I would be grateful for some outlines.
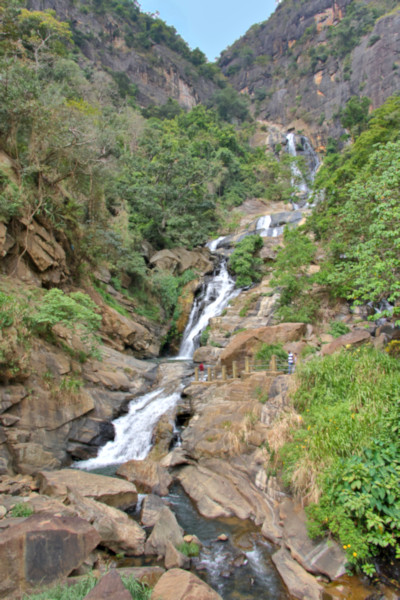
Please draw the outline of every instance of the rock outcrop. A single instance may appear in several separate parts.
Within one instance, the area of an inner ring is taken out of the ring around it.
[[[89,61],[104,68],[103,79],[113,81],[105,72],[124,73],[130,82],[137,86],[137,100],[142,107],[151,104],[163,105],[171,98],[177,100],[182,107],[189,109],[210,97],[216,89],[216,84],[210,79],[201,74],[191,62],[162,43],[158,43],[149,36],[148,40],[149,44],[142,48],[136,44],[126,43],[128,37],[138,38],[141,34],[136,23],[119,15],[117,11],[113,12],[90,11],[84,12],[71,0],[29,0],[28,5],[29,9],[40,10],[51,9],[55,10],[59,19],[69,22],[83,54]],[[106,39],[110,43],[103,43]]]
[[[21,593],[35,586],[52,583],[68,575],[82,563],[99,543],[100,538],[96,530],[88,523],[78,517],[59,517],[48,514],[42,513],[28,517],[20,522],[12,522],[7,528],[0,532],[0,554],[2,558],[0,562],[0,597],[15,597],[16,593]]]
[[[328,136],[338,137],[343,130],[337,117],[337,107],[343,106],[350,97],[355,94],[370,97],[373,109],[380,106],[386,98],[397,92],[399,85],[399,74],[396,66],[398,60],[397,51],[400,33],[400,12],[395,10],[375,20],[373,28],[366,27],[352,48],[349,39],[346,49],[340,39],[333,40],[329,35],[338,27],[350,8],[356,4],[350,0],[311,0],[306,3],[293,3],[281,2],[272,16],[266,21],[254,26],[241,38],[222,53],[219,63],[223,71],[237,90],[249,93],[256,102],[259,119],[283,125],[287,131],[290,127],[303,130],[313,141],[315,147],[324,147]],[[360,17],[355,15],[355,22],[361,29],[359,21]],[[373,6],[374,2],[367,2],[368,8]],[[352,32],[358,28],[353,24]]]

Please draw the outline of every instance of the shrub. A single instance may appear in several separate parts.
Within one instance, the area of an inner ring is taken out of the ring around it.
[[[333,321],[330,323],[330,327],[328,331],[329,334],[336,338],[346,334],[349,333],[350,329],[345,323],[338,321]]]
[[[268,344],[264,343],[256,353],[255,356],[256,361],[260,362],[264,366],[269,364],[271,360],[272,356],[276,356],[279,363],[286,363],[288,356],[287,352],[283,348],[282,343],[272,344]]]
[[[194,556],[198,556],[200,552],[200,548],[199,545],[194,542],[182,542],[184,543],[180,544],[177,548],[179,552],[180,552],[186,556],[190,557]]]
[[[237,244],[229,260],[229,267],[233,273],[237,276],[236,283],[236,287],[246,287],[261,279],[261,275],[260,268],[262,264],[262,260],[255,255],[263,247],[263,241],[261,236],[257,235],[251,235],[246,237]]]
[[[21,517],[27,517],[31,516],[34,512],[34,510],[24,502],[19,502],[21,503],[18,503],[12,508],[10,512],[12,517],[16,518]]]

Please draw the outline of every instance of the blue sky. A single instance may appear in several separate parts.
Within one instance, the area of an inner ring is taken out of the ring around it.
[[[143,12],[159,12],[159,16],[169,25],[173,25],[181,36],[189,45],[192,49],[199,47],[206,55],[210,61],[214,61],[225,48],[230,45],[247,31],[251,25],[266,20],[276,7],[276,0],[138,0]]]

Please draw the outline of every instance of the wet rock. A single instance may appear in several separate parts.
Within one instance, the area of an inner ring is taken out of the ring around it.
[[[130,593],[123,584],[121,577],[116,569],[112,569],[103,576],[93,589],[85,596],[84,600],[132,600],[132,597]]]
[[[317,543],[310,539],[307,532],[305,512],[301,506],[295,504],[291,499],[287,498],[280,505],[280,517],[283,524],[283,538],[286,545],[290,550],[292,557],[298,561],[306,570],[314,574],[319,574],[326,575],[331,580],[337,579],[346,573],[346,567],[347,559],[341,547],[335,542],[331,540]]]
[[[183,543],[183,531],[177,521],[175,516],[169,508],[164,507],[160,512],[151,534],[145,544],[145,554],[150,555],[165,556],[168,542],[171,542],[175,548],[176,547]]]
[[[228,541],[229,538],[228,537],[226,534],[220,534],[217,538],[218,541],[220,541],[224,542]]]
[[[256,524],[261,525],[271,510],[270,506],[263,493],[254,486],[247,473],[223,460],[215,459],[209,459],[203,461],[196,466],[188,466],[183,468],[177,477],[188,495],[194,500],[200,513],[207,518],[214,518],[236,516],[241,519],[251,518]]]
[[[143,500],[142,511],[140,515],[140,519],[144,527],[154,527],[159,517],[162,510],[165,506],[164,501],[158,496],[154,496],[152,493]]]
[[[159,496],[153,495],[148,495],[143,501],[141,515],[141,522],[144,527],[153,527],[155,524],[162,510],[166,506]]]
[[[143,460],[132,460],[120,466],[117,471],[117,475],[133,483],[142,492],[156,494],[163,496],[168,494],[168,490],[172,482],[172,478],[166,469],[162,467],[159,463],[148,458]]]
[[[272,556],[272,560],[284,582],[291,596],[299,600],[321,600],[323,588],[314,577],[305,571],[295,560],[291,558],[290,554],[286,549],[282,548]]]
[[[101,544],[116,553],[124,553],[130,556],[139,556],[143,554],[146,535],[143,529],[132,519],[125,513],[118,509],[85,497],[75,492],[68,493],[68,501],[80,517],[91,523],[98,533],[101,539]]]
[[[87,522],[77,517],[56,517],[52,515],[41,513],[13,523],[4,531],[0,531],[0,554],[2,558],[0,562],[0,597],[21,593],[34,586],[48,584],[68,575],[82,563],[94,548],[98,545],[100,538],[95,529]]]
[[[199,600],[222,600],[221,596],[196,576],[189,572],[179,569],[171,569],[161,577],[154,589],[151,596],[151,600],[188,600],[192,599]]]
[[[137,492],[135,486],[131,483],[118,479],[73,469],[65,469],[57,471],[43,471],[38,474],[38,483],[40,487],[40,493],[52,496],[59,496],[63,497],[67,496],[69,490],[76,491],[83,496],[91,498],[117,508],[124,509],[137,503]]]
[[[351,347],[358,346],[371,341],[371,336],[369,332],[364,329],[355,329],[349,333],[348,333],[337,338],[332,342],[323,346],[321,350],[322,355],[329,355],[334,353],[346,347]]]

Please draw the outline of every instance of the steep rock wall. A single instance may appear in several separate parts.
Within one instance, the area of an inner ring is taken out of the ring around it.
[[[137,100],[143,107],[151,104],[162,105],[170,98],[177,100],[182,107],[189,109],[210,97],[217,87],[211,80],[199,75],[194,66],[188,61],[164,45],[153,43],[147,51],[141,51],[127,46],[124,39],[125,21],[112,13],[98,14],[83,11],[81,4],[70,0],[28,0],[27,5],[30,10],[42,10],[51,9],[55,10],[59,19],[70,23],[72,31],[79,32],[80,48],[84,56],[98,67],[108,70],[125,73],[138,88]],[[133,35],[138,34],[133,30]]]
[[[249,93],[253,100],[253,110],[258,118],[302,130],[312,137],[315,146],[324,146],[328,136],[338,136],[343,131],[337,118],[338,110],[354,95],[368,96],[371,100],[372,108],[376,108],[399,89],[400,77],[398,68],[400,55],[400,11],[394,10],[378,19],[371,31],[361,37],[359,43],[351,52],[341,55],[329,34],[333,28],[338,26],[353,0],[311,0],[305,3],[300,0],[285,0],[267,22],[254,26],[237,42],[223,53],[220,60],[220,66],[236,90]]]

